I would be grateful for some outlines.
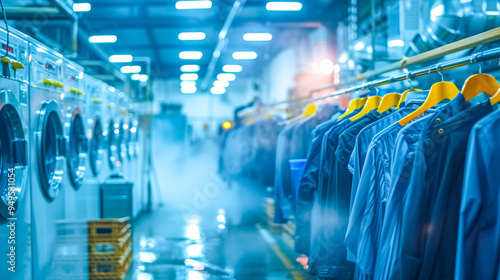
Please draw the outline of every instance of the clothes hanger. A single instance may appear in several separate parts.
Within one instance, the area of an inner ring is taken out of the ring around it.
[[[348,119],[351,121],[355,121],[363,117],[370,112],[378,108],[382,99],[382,97],[378,95],[368,97],[368,100],[367,100],[365,105],[361,111],[356,115]],[[379,90],[376,88],[378,94]]]
[[[500,88],[490,99],[490,101],[491,105],[495,105],[499,103],[500,101]]]
[[[486,74],[482,74],[481,65],[477,61],[477,55],[479,54],[475,54],[471,57],[470,62],[476,63],[479,67],[479,74],[473,75],[468,78],[465,82],[462,89],[462,94],[467,102],[481,93],[485,93],[491,96],[495,95],[500,88],[500,84],[498,82],[493,76]]]
[[[393,77],[392,76],[389,80],[390,85],[393,87],[393,93],[389,93],[383,96],[377,111],[380,113],[383,113],[389,110],[393,107],[398,105],[401,98],[401,94],[397,93],[395,88],[392,83],[392,79]]]
[[[284,122],[284,124],[288,125],[300,120],[309,116],[313,116],[316,114],[317,110],[317,105],[313,103],[313,104],[308,105],[304,110],[303,113]]]
[[[429,93],[424,103],[416,110],[410,114],[399,121],[400,125],[404,126],[419,116],[424,112],[428,110],[436,105],[446,99],[451,100],[459,93],[458,89],[453,83],[444,81],[444,77],[441,72],[439,72],[440,65],[438,64],[436,67],[436,72],[440,74],[442,78],[442,81],[434,84],[431,88]],[[432,65],[429,69],[429,75],[432,69]]]
[[[364,106],[368,98],[366,97],[362,97],[364,98],[360,98],[352,100],[349,105],[348,108],[345,113],[341,115],[338,119],[341,120],[345,118],[350,114],[356,110]]]
[[[397,106],[396,105],[396,110],[400,109],[401,105],[406,101],[407,94],[411,92],[423,91],[420,89],[415,89],[414,90],[413,85],[411,82],[412,77],[411,76],[411,72],[408,72],[406,78],[406,79],[410,84],[410,86],[411,88],[403,92],[403,93]]]

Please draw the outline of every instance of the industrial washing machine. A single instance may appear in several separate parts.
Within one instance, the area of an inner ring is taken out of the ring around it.
[[[29,165],[28,146],[30,141],[28,97],[28,37],[10,27],[7,34],[6,25],[0,24],[0,43],[2,47],[0,53],[2,68],[0,75],[0,192],[0,279],[25,280],[31,280],[33,276],[32,270],[31,237],[31,195],[29,189]]]
[[[63,185],[65,189],[65,198],[66,204],[65,219],[86,219],[86,211],[84,210],[87,205],[87,199],[86,190],[81,190],[87,170],[88,141],[85,128],[87,119],[85,94],[83,87],[84,68],[78,64],[63,58],[62,75],[62,82],[64,86],[64,97],[61,105],[62,109],[64,133],[67,139],[66,148],[66,171],[63,180]]]
[[[123,124],[120,115],[120,111],[118,107],[119,99],[119,92],[114,88],[110,86],[107,86],[105,91],[106,93],[106,113],[108,117],[107,126],[107,157],[108,165],[110,172],[108,177],[117,174],[123,174],[122,141],[123,143]]]
[[[32,222],[33,274],[35,280],[48,279],[54,270],[54,261],[57,257],[56,245],[59,241],[57,234],[58,224],[65,219],[65,199],[63,183],[66,160],[66,141],[61,114],[61,102],[64,95],[62,80],[62,71],[63,57],[30,37],[29,43],[30,79],[29,92],[31,139],[30,158],[31,176],[30,180],[32,204]]]
[[[84,75],[84,86],[87,98],[87,138],[89,139],[88,158],[88,171],[84,179],[82,190],[87,198],[87,206],[85,207],[86,217],[89,219],[96,219],[100,218],[100,186],[110,174],[110,169],[106,159],[107,147],[105,139],[108,133],[107,126],[108,120],[105,111],[104,97],[106,93],[106,84],[88,75]]]
[[[141,189],[140,178],[141,168],[139,164],[139,140],[138,135],[139,125],[139,121],[134,111],[134,106],[132,100],[128,99],[128,132],[129,132],[127,144],[127,155],[129,163],[128,164],[129,168],[127,173],[130,180],[133,184],[134,188],[133,193],[133,212],[134,218],[137,218],[143,210],[141,201],[143,200]]]

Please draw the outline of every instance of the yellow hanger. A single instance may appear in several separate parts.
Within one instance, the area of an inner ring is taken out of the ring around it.
[[[492,105],[494,105],[499,103],[500,101],[500,88],[490,99],[491,106]]]
[[[379,106],[382,99],[382,97],[380,96],[372,96],[368,98],[368,99],[365,106],[363,108],[358,114],[354,116],[349,119],[351,121],[355,121],[361,118],[373,110],[377,109]]]
[[[444,82],[444,77],[439,71],[439,65],[436,65],[436,71],[442,76],[442,82],[437,83],[432,86],[428,95],[424,103],[416,110],[410,114],[399,121],[400,125],[404,126],[408,123],[416,118],[424,112],[428,110],[436,105],[446,99],[451,100],[459,93],[458,89],[453,83],[449,82]],[[432,67],[430,67],[429,74],[431,71]]]
[[[315,115],[317,111],[317,106],[313,104],[312,104],[308,106],[307,106],[302,115],[303,117],[312,116],[310,115]]]
[[[342,120],[343,119],[356,110],[364,106],[368,98],[366,97],[362,97],[364,98],[360,98],[352,100],[349,105],[348,108],[345,113],[341,115],[338,119]]]
[[[390,93],[383,96],[379,106],[378,108],[378,112],[381,113],[383,113],[387,111],[393,107],[398,105],[401,98],[401,94],[397,93]]]
[[[413,84],[411,82],[412,77],[411,76],[411,72],[408,72],[406,78],[406,79],[410,84],[411,88],[403,92],[403,93],[397,106],[396,105],[396,110],[400,109],[401,105],[406,101],[407,94],[411,92],[413,92],[422,91],[422,90],[413,88]]]
[[[479,63],[477,63],[477,54],[471,56],[470,62],[476,62],[479,67],[479,74],[473,75],[468,78],[465,82],[462,89],[462,94],[467,102],[481,93],[485,93],[492,96],[500,89],[500,85],[494,77],[490,75],[481,73],[481,67]]]
[[[392,76],[389,80],[390,85],[393,87],[394,92],[386,94],[383,96],[379,106],[378,107],[378,111],[379,113],[383,113],[389,110],[393,107],[398,105],[401,97],[401,94],[395,92],[396,90],[395,88],[392,84]]]

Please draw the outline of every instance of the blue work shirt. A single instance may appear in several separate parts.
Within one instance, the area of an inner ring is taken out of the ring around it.
[[[499,187],[500,183],[500,173],[497,169],[500,165],[500,142],[500,111],[495,111],[476,123],[470,135],[468,146],[459,222],[457,255],[455,273],[455,280],[480,279],[499,279],[500,256],[500,209],[499,205],[500,197]]]
[[[401,279],[454,279],[459,215],[466,153],[469,136],[473,126],[480,119],[494,110],[488,100],[472,107],[460,93],[452,102],[456,101],[457,107],[446,108],[427,120],[426,127],[418,144],[416,156],[408,192],[408,199],[404,200],[400,251],[401,259]]]
[[[327,244],[325,241],[323,233],[322,213],[326,203],[327,188],[328,186],[329,168],[331,159],[330,155],[334,153],[333,147],[339,133],[351,125],[356,122],[351,122],[348,118],[355,115],[361,111],[360,109],[356,110],[345,118],[339,121],[338,124],[329,129],[322,138],[321,145],[320,161],[318,171],[318,183],[314,195],[309,195],[309,198],[313,199],[309,205],[310,209],[315,209],[311,215],[311,223],[310,227],[311,237],[311,244],[309,260],[309,273],[313,275],[317,274],[319,263],[323,262],[326,258],[326,256],[323,252]],[[302,202],[306,203],[307,201]]]
[[[336,142],[335,151],[331,156],[330,174],[328,184],[326,203],[323,214],[322,222],[324,226],[323,233],[325,240],[325,260],[320,265],[319,277],[335,278],[343,279],[346,275],[351,276],[353,271],[354,265],[346,260],[347,254],[347,250],[343,244],[348,222],[350,203],[350,195],[352,180],[352,175],[347,168],[348,162],[354,148],[355,139],[361,130],[370,124],[388,115],[391,111],[380,113],[375,110],[373,110],[360,119],[355,121],[340,134]]]
[[[324,135],[332,126],[337,125],[339,121],[338,118],[342,113],[336,113],[330,120],[316,126],[312,133],[312,137],[313,139],[310,145],[306,163],[304,169],[299,188],[299,192],[297,198],[297,209],[295,217],[296,228],[295,235],[295,251],[304,254],[309,255],[310,243],[310,223],[314,192],[317,187],[318,181],[319,158],[321,153],[321,143]]]

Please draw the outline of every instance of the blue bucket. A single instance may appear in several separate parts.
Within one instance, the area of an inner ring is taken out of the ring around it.
[[[291,172],[292,180],[292,182],[295,192],[296,197],[298,194],[300,183],[303,173],[304,169],[307,159],[291,159],[293,160],[289,160]]]

